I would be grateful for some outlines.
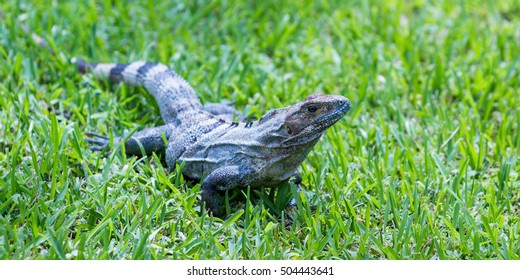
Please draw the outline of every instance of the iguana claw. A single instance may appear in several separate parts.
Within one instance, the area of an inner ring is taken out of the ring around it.
[[[110,142],[109,137],[94,133],[88,132],[86,133],[87,137],[84,139],[90,144],[89,149],[93,151],[98,151],[108,150]]]

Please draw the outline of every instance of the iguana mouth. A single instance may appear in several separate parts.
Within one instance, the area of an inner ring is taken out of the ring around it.
[[[334,110],[329,114],[327,114],[317,119],[314,123],[315,125],[322,126],[322,130],[327,128],[336,122],[342,117],[350,110],[351,106],[350,100],[348,99],[347,99],[343,101],[339,101],[340,103],[339,107]]]

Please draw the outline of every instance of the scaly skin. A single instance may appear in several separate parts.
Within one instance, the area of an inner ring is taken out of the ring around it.
[[[134,134],[124,143],[126,152],[131,155],[141,155],[141,148],[138,141],[146,154],[165,150],[167,166],[172,170],[179,161],[184,163],[183,175],[195,179],[202,180],[202,201],[210,213],[221,216],[223,208],[218,198],[217,192],[238,187],[273,187],[281,184],[295,174],[298,167],[326,129],[342,118],[350,108],[350,101],[343,96],[312,94],[302,101],[290,107],[272,110],[255,122],[230,122],[231,116],[235,111],[228,106],[212,104],[204,107],[190,85],[177,74],[161,64],[138,62],[127,64],[90,64],[80,61],[77,66],[83,73],[90,69],[97,77],[105,77],[114,81],[143,86],[153,95],[158,103],[165,125],[157,127],[145,129]],[[92,144],[91,149],[98,151],[107,149],[109,139],[99,135],[91,134],[92,138],[86,139]],[[167,144],[162,138],[168,139]],[[122,137],[115,140],[121,141]]]

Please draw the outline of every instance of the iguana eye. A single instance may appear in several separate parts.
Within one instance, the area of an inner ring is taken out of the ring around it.
[[[285,125],[286,132],[290,135],[292,135],[292,130],[289,125]]]
[[[317,111],[317,107],[313,105],[311,105],[307,107],[307,110],[312,113],[316,112]]]

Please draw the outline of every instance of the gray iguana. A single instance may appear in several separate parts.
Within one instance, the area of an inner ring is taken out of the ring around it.
[[[310,95],[304,100],[289,107],[269,111],[256,122],[234,122],[229,120],[233,110],[224,105],[203,106],[192,87],[180,76],[165,65],[145,62],[135,62],[127,64],[105,63],[88,63],[80,60],[77,65],[81,73],[92,71],[95,76],[146,88],[154,97],[159,106],[164,125],[138,131],[125,141],[125,152],[130,155],[141,155],[141,146],[147,154],[158,151],[165,151],[166,163],[171,170],[179,161],[184,163],[183,172],[187,177],[202,181],[201,186],[201,198],[207,210],[215,215],[221,215],[223,208],[217,196],[217,192],[238,187],[273,187],[279,185],[297,173],[297,169],[325,130],[344,116],[351,106],[349,99],[342,96],[314,94]],[[101,151],[108,148],[110,138],[97,134],[90,134],[88,141],[92,150]],[[116,142],[122,141],[126,137],[117,137]],[[167,144],[163,140],[163,136],[167,139]]]

